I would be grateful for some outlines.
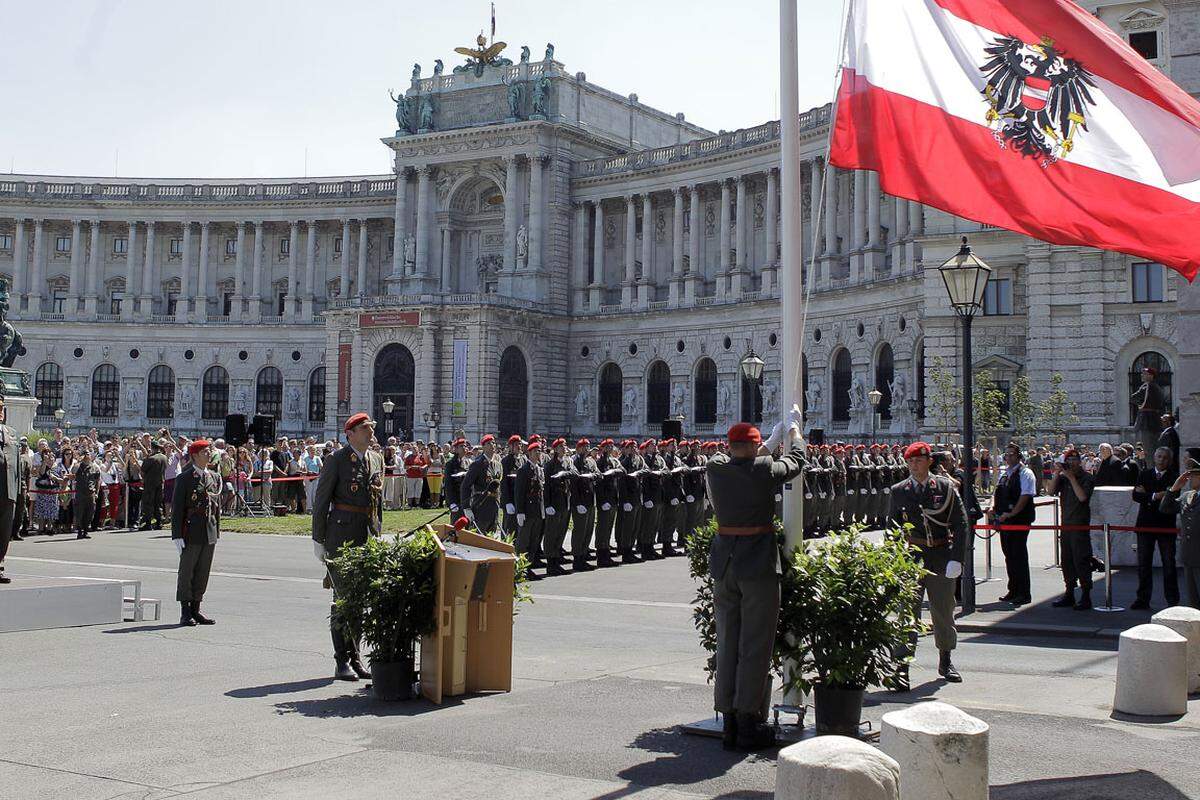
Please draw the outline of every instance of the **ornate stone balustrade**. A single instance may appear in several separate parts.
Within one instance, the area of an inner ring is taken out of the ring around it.
[[[301,181],[262,183],[234,181],[197,184],[174,182],[137,182],[115,183],[92,181],[44,180],[36,176],[26,176],[19,179],[0,181],[0,198],[17,198],[37,200],[128,200],[135,203],[151,202],[178,203],[246,202],[346,198],[395,198],[395,179],[390,176],[362,176],[319,181]]]
[[[539,309],[539,304],[527,300],[492,294],[457,293],[455,294],[413,294],[336,298],[330,300],[328,306],[329,310],[341,310],[345,309],[442,305],[483,305],[532,310]]]

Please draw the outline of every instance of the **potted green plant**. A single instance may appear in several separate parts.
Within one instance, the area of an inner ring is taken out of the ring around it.
[[[333,619],[352,636],[357,633],[369,651],[373,695],[382,701],[411,699],[414,680],[414,646],[419,637],[435,631],[436,580],[435,569],[439,549],[434,532],[426,527],[407,536],[393,538],[371,538],[362,546],[346,546],[328,563],[341,577],[338,596],[333,607]]]
[[[908,657],[900,658],[922,627],[916,602],[919,581],[924,572],[899,531],[888,532],[879,544],[863,538],[852,528],[795,551],[784,573],[784,587],[780,621],[780,650],[785,668],[784,683],[787,690],[813,691],[817,733],[857,736],[865,690],[872,685],[901,690]]]

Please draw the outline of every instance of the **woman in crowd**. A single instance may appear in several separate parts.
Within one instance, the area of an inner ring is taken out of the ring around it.
[[[441,449],[436,442],[429,442],[429,448],[428,465],[426,473],[426,481],[428,486],[431,507],[438,508],[441,504],[441,495],[443,480],[444,462],[445,458]]]
[[[428,462],[427,454],[423,444],[418,443],[415,448],[404,460],[406,475],[406,483],[408,502],[410,508],[418,507],[424,486],[425,472]]]
[[[61,530],[72,530],[74,519],[73,485],[77,464],[74,457],[74,450],[68,445],[63,447],[60,451],[60,457],[55,467],[54,475],[58,482],[58,504],[59,508],[58,523]]]
[[[402,507],[404,493],[405,477],[401,473],[402,464],[398,456],[396,446],[389,445],[383,449],[383,459],[385,472],[384,485],[384,504],[386,509],[395,510]]]
[[[38,528],[39,533],[48,533],[53,534],[60,532],[59,517],[59,501],[57,493],[60,486],[59,480],[54,473],[55,463],[49,458],[42,458],[41,467],[34,481],[35,490],[33,516]]]
[[[130,527],[138,518],[142,493],[142,484],[141,465],[144,455],[140,447],[131,445],[124,450],[124,477],[128,485],[128,503],[125,512],[125,527]]]
[[[274,476],[275,467],[270,455],[270,451],[266,448],[260,448],[255,462],[254,475],[257,481],[257,498],[264,508],[270,510],[272,502],[272,480]]]
[[[98,509],[99,515],[99,527],[106,528],[115,527],[118,513],[120,509],[120,498],[122,490],[121,477],[122,472],[116,446],[110,444],[99,464],[101,476],[101,492],[103,509]]]

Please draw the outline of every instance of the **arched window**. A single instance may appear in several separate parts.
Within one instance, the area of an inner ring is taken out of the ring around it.
[[[325,423],[326,395],[326,374],[325,367],[318,367],[310,374],[308,390],[308,422],[321,424]]]
[[[55,410],[62,406],[64,386],[62,368],[54,362],[47,362],[38,367],[35,373],[35,379],[34,392],[39,402],[36,414],[40,416],[52,416]]]
[[[118,416],[119,410],[120,378],[116,367],[110,364],[102,364],[95,369],[92,376],[91,397],[91,416],[95,418],[114,418]]]
[[[658,360],[652,364],[647,374],[646,395],[646,423],[650,425],[658,425],[667,419],[670,409],[670,394],[671,382],[670,369],[664,361]]]
[[[510,346],[504,350],[501,359],[498,392],[498,432],[503,440],[514,434],[525,434],[527,423],[528,395],[528,371],[525,357],[519,347]]]
[[[147,417],[154,419],[171,419],[174,415],[174,398],[175,382],[173,370],[169,366],[163,365],[158,365],[151,370],[148,377],[147,390]]]
[[[894,353],[890,344],[884,343],[876,355],[875,374],[875,388],[883,395],[879,404],[878,409],[881,420],[890,420],[892,416],[892,394],[891,385],[895,379],[894,370]]]
[[[849,394],[852,380],[852,368],[850,352],[842,347],[837,353],[834,359],[831,384],[832,406],[832,421],[837,422],[848,422],[850,418],[850,398]]]
[[[717,400],[718,386],[717,369],[714,361],[710,358],[703,358],[697,364],[694,382],[694,422],[698,425],[712,425],[716,423],[717,415]]]
[[[208,368],[205,372],[202,379],[202,403],[201,416],[202,420],[221,420],[227,416],[229,404],[229,377],[226,369],[217,364]]]
[[[1130,397],[1137,391],[1141,384],[1141,373],[1144,368],[1151,367],[1158,371],[1155,381],[1162,390],[1164,405],[1164,411],[1170,412],[1174,409],[1173,396],[1173,372],[1170,363],[1164,355],[1155,351],[1147,351],[1139,355],[1131,364],[1129,375]],[[1138,403],[1131,399],[1129,405],[1129,424],[1133,425],[1136,420]]]
[[[610,362],[603,367],[600,374],[598,410],[598,425],[619,425],[622,421],[622,400],[623,378],[622,371],[617,364]]]
[[[376,427],[376,438],[384,443],[389,437],[396,436],[406,440],[414,436],[415,422],[414,416],[415,402],[415,360],[406,346],[392,342],[381,349],[375,359],[373,371],[373,406],[375,417],[381,424]],[[391,415],[384,410],[384,403],[390,400],[394,404]]]
[[[763,399],[761,389],[761,381],[751,381],[742,374],[741,379],[741,421],[757,424],[762,422]]]
[[[259,371],[256,383],[256,414],[268,415],[278,420],[282,415],[283,380],[280,371],[276,367],[268,366]]]

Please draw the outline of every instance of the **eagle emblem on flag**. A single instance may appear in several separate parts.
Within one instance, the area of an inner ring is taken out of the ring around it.
[[[988,81],[982,92],[989,106],[986,119],[1001,147],[1011,147],[1023,155],[1040,159],[1044,168],[1072,153],[1078,133],[1087,131],[1087,110],[1096,103],[1090,90],[1096,88],[1093,75],[1077,61],[1066,57],[1056,48],[1052,39],[1045,37],[1037,44],[1029,44],[1017,38],[1000,36],[985,48],[987,60],[980,69]]]

